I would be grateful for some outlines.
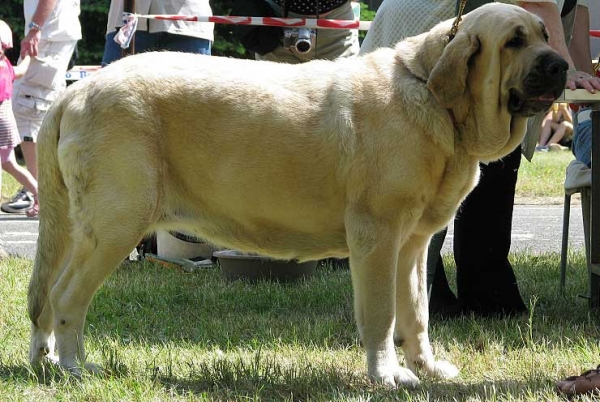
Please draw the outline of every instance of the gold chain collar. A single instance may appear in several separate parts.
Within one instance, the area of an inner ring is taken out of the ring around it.
[[[462,19],[462,15],[467,2],[467,0],[461,0],[458,11],[457,15],[452,25],[450,32],[448,36],[448,42],[450,42],[456,35],[458,28],[458,26]]]

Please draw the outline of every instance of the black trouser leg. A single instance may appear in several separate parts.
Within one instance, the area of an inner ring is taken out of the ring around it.
[[[448,283],[442,259],[440,252],[447,232],[447,227],[433,236],[428,251],[428,259],[427,263],[428,275],[428,286],[430,286],[430,309],[442,310],[444,306],[456,304],[457,300]]]
[[[521,298],[514,273],[508,259],[511,242],[512,220],[515,190],[521,157],[520,146],[502,160],[481,166],[481,177],[479,183],[462,204],[457,213],[454,228],[454,251],[457,268],[457,287],[459,300],[467,307],[480,314],[509,314],[525,311],[526,308]]]

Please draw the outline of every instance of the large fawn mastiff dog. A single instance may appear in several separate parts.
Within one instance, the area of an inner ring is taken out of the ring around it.
[[[160,228],[191,231],[217,245],[278,258],[306,260],[349,256],[358,330],[366,352],[369,376],[392,386],[418,384],[417,371],[447,379],[459,373],[455,365],[434,359],[428,335],[425,255],[430,236],[448,223],[462,200],[478,181],[478,162],[495,160],[511,152],[523,139],[528,115],[547,110],[564,89],[567,64],[548,45],[544,26],[538,17],[512,5],[490,4],[465,15],[455,38],[448,42],[451,21],[445,21],[426,33],[358,58],[291,65],[163,52],[143,54],[126,58],[71,86],[50,109],[39,137],[39,164],[40,230],[36,260],[28,296],[32,331],[30,358],[33,363],[55,358],[55,341],[61,366],[78,374],[82,368],[98,368],[85,362],[83,331],[87,309],[97,289],[145,235]],[[407,367],[399,366],[394,341],[402,345]]]

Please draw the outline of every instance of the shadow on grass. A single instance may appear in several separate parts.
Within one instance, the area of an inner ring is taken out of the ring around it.
[[[356,344],[357,333],[354,319],[350,276],[348,271],[320,268],[314,277],[301,282],[284,284],[268,282],[250,283],[240,281],[228,282],[222,277],[218,269],[208,269],[195,274],[188,274],[147,263],[136,263],[123,266],[107,281],[96,297],[88,314],[88,335],[100,339],[112,338],[125,343],[142,343],[146,345],[187,342],[223,349],[261,345],[276,345],[320,346],[347,348]],[[530,309],[534,315],[514,318],[484,318],[469,316],[452,319],[432,318],[430,328],[432,342],[448,340],[471,345],[478,351],[491,340],[501,342],[507,350],[520,348],[537,341],[537,337],[542,337],[545,344],[558,344],[566,337],[597,337],[599,333],[597,315],[591,315],[584,303],[557,296],[558,270],[548,260],[535,257],[524,261],[516,260],[515,269],[525,271],[521,285],[526,300],[531,295]],[[573,285],[582,286],[581,280]],[[537,331],[531,331],[532,324]]]
[[[279,401],[292,400],[353,400],[386,401],[428,400],[443,401],[470,400],[495,400],[507,395],[537,395],[551,392],[554,385],[554,378],[541,378],[529,381],[486,381],[469,384],[422,379],[422,383],[414,388],[406,387],[391,389],[369,381],[364,372],[353,372],[338,366],[315,366],[306,363],[295,367],[280,364],[257,355],[255,359],[246,363],[239,360],[214,359],[189,365],[188,373],[183,376],[177,376],[168,372],[168,368],[156,368],[147,374],[152,383],[171,395],[204,397],[210,400],[275,400]],[[78,388],[89,379],[93,381],[97,378],[86,375],[81,379],[52,366],[40,366],[35,369],[28,367],[0,364],[0,380],[9,380],[15,383],[36,383],[50,388],[61,387],[67,392],[72,387]],[[103,377],[120,377],[127,374],[121,373],[109,372]]]
[[[315,277],[295,283],[278,283],[268,282],[250,283],[241,281],[229,282],[223,279],[218,269],[209,269],[193,274],[188,274],[147,263],[136,263],[123,266],[108,280],[95,297],[87,317],[89,335],[99,338],[115,338],[127,343],[138,342],[161,345],[167,342],[191,342],[224,349],[252,344],[277,343],[305,345],[314,345],[315,341],[347,347],[356,343],[356,333],[352,305],[352,291],[348,271],[319,268]]]
[[[186,378],[178,378],[171,376],[158,376],[157,380],[168,390],[177,390],[178,394],[210,395],[214,400],[328,400],[403,401],[414,400],[422,401],[497,400],[508,395],[539,395],[551,392],[554,385],[554,379],[539,379],[531,381],[486,381],[468,384],[462,384],[424,379],[422,383],[414,388],[402,387],[391,389],[380,384],[374,384],[367,379],[365,373],[352,373],[336,367],[314,370],[298,369],[292,373],[281,372],[273,368],[271,372],[243,372],[237,366],[234,370],[222,364],[214,367],[205,367]]]

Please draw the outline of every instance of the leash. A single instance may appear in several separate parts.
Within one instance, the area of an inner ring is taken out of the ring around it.
[[[448,36],[448,42],[450,42],[456,35],[458,28],[459,23],[461,22],[463,13],[467,2],[467,0],[461,0],[459,5],[457,14],[455,19],[452,25],[450,32]]]

